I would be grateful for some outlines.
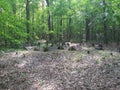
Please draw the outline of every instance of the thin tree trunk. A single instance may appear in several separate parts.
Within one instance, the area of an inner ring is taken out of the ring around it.
[[[69,30],[68,35],[68,40],[70,41],[72,36],[70,35],[72,34],[71,31],[71,16],[68,20],[68,26]]]
[[[89,42],[90,40],[90,27],[89,26],[90,20],[86,18],[86,42]]]
[[[27,42],[29,45],[30,43],[30,39],[29,35],[30,31],[30,27],[29,23],[30,17],[30,9],[29,0],[26,0],[26,31],[28,35]]]
[[[33,27],[32,28],[34,32],[34,16],[35,12],[34,14],[34,9],[33,7],[32,14],[32,23]]]
[[[71,27],[71,23],[72,19],[71,20],[71,15],[67,16],[69,17],[68,20],[68,31],[69,29],[68,34],[68,41],[70,41],[72,37]],[[71,9],[71,2],[72,1],[68,0],[68,4],[69,6],[68,7],[70,11]]]
[[[51,29],[54,30],[54,17],[52,13],[52,21],[51,19],[52,23],[50,24],[52,24]]]
[[[113,34],[113,40],[115,43],[116,39],[116,30],[115,25],[114,23],[112,28]]]
[[[62,31],[62,26],[63,22],[62,17],[61,15],[60,24],[60,31],[59,42],[62,42],[63,38],[62,37],[63,32]]]
[[[105,0],[103,0],[103,6],[104,4],[103,11],[104,15],[103,16],[103,24],[104,36],[104,43],[107,44],[108,44],[107,29],[106,20],[106,13],[105,15],[106,11],[106,4]]]
[[[117,45],[119,45],[120,43],[120,35],[119,37],[120,33],[120,29],[119,31],[120,26],[118,26],[117,35]]]
[[[48,29],[50,32],[51,28],[51,22],[50,21],[51,17],[50,16],[50,12],[48,10]]]
[[[50,4],[49,0],[46,0],[47,5],[48,9],[48,29],[50,32],[51,28],[51,21],[50,23],[51,19],[50,12],[49,10]],[[51,41],[51,35],[49,33],[49,41]]]
[[[49,8],[50,5],[49,0],[46,0],[47,5],[48,9],[48,29],[50,32],[51,27],[50,18],[51,20]]]

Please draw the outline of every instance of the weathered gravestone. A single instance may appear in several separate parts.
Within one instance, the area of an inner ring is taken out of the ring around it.
[[[67,42],[65,44],[67,50],[75,51],[76,50],[80,50],[81,48],[81,47],[79,43],[75,43]]]
[[[32,51],[37,47],[35,46],[25,46],[25,48],[24,46],[25,50]]]

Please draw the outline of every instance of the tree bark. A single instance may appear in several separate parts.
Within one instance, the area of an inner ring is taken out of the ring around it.
[[[62,37],[63,34],[62,29],[63,19],[62,21],[62,17],[61,15],[60,24],[60,31],[59,42],[62,42],[63,38]]]
[[[52,20],[51,20],[52,22],[51,25],[52,23],[51,28],[53,31],[54,29],[54,17],[52,13]]]
[[[26,0],[26,31],[28,35],[27,39],[27,43],[30,44],[30,39],[29,35],[30,31],[30,27],[29,23],[30,17],[30,3],[29,5],[30,1],[28,0]]]
[[[50,20],[51,22],[50,10],[49,11],[50,4],[49,0],[46,0],[47,5],[48,9],[48,29],[50,32],[51,28],[51,23]],[[49,41],[51,41],[51,35],[49,33]]]
[[[90,19],[86,18],[86,42],[89,42],[90,40],[90,29],[89,22],[90,24]]]
[[[68,30],[69,28],[68,35],[68,41],[70,41],[72,37],[71,34],[71,17],[69,17],[68,20]]]
[[[50,13],[49,9],[48,8],[48,29],[50,32],[51,28],[51,24],[50,22],[51,16],[50,18]],[[50,4],[49,1],[50,0],[46,0],[47,6],[49,8]]]
[[[103,24],[104,36],[104,43],[107,44],[108,44],[107,29],[106,20],[106,2],[107,1],[103,0],[103,14],[104,12],[103,19]]]
[[[32,25],[33,25],[32,29],[34,30],[34,17],[35,11],[33,7],[32,14]]]

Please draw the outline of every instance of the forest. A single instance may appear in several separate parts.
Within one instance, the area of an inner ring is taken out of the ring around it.
[[[0,90],[120,90],[120,0],[0,0]]]
[[[119,44],[120,39],[119,34],[120,36],[120,1],[118,0],[0,0],[0,47],[7,48],[19,48],[28,45],[36,45],[36,44],[39,40],[44,39],[48,41],[49,43],[66,42],[66,41],[77,42],[81,43],[82,42],[88,42],[99,43],[99,42],[107,44],[110,43],[115,43]]]

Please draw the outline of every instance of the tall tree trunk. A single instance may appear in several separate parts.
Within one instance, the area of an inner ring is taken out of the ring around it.
[[[50,3],[49,0],[46,0],[47,5],[48,9],[48,29],[50,32],[51,28],[51,22],[50,21],[51,19],[49,7],[50,7]],[[49,33],[49,41],[51,41],[51,35]]]
[[[27,40],[27,44],[30,44],[30,39],[29,35],[30,31],[30,23],[29,25],[30,17],[30,1],[28,0],[26,0],[26,31],[28,35]]]
[[[52,20],[51,20],[52,22],[51,25],[52,23],[51,28],[53,31],[54,29],[54,17],[52,13]]]
[[[32,31],[34,32],[31,32],[31,35],[32,39],[31,37],[32,41],[31,39],[32,42],[35,41],[35,34],[37,33],[34,33],[35,28],[34,23],[34,19],[35,9],[33,7],[32,12]]]
[[[71,17],[69,17],[68,22],[68,31],[69,29],[68,34],[68,41],[70,41],[72,37],[71,26]]]
[[[115,43],[116,39],[116,30],[115,25],[114,23],[112,28],[113,36],[113,40]]]
[[[48,29],[50,32],[51,28],[51,22],[50,21],[51,17],[50,16],[50,12],[48,10]]]
[[[50,18],[51,20],[49,8],[50,5],[49,0],[46,0],[47,5],[48,9],[48,29],[50,32],[51,27]]]
[[[71,15],[69,15],[68,18],[68,41],[70,41],[72,37],[71,27],[71,23],[72,19],[71,20]],[[71,0],[68,0],[68,4],[69,6],[68,7],[70,11],[71,9]]]
[[[117,45],[119,45],[120,43],[120,24],[117,29]]]
[[[63,34],[62,29],[63,19],[62,21],[62,17],[61,15],[60,24],[60,33],[59,42],[62,42],[63,38],[62,37]]]
[[[108,40],[107,31],[106,18],[106,2],[107,1],[103,0],[103,6],[104,4],[103,9],[103,14],[104,12],[103,19],[103,24],[104,36],[104,43],[107,44],[108,44]]]
[[[34,16],[35,12],[33,7],[32,14],[32,23],[33,27],[32,28],[34,32]]]
[[[89,42],[90,40],[90,29],[89,22],[90,24],[90,19],[86,18],[86,42]]]

